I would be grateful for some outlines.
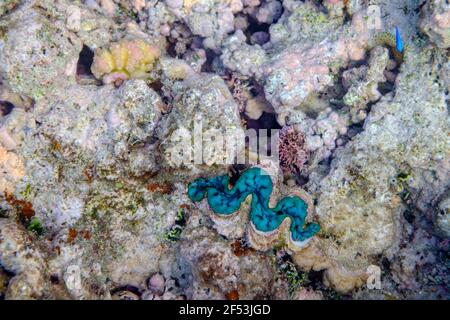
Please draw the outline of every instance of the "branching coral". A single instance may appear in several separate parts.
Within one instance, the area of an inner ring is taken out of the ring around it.
[[[291,174],[295,174],[299,170],[301,170],[307,161],[309,156],[305,146],[305,135],[301,132],[297,131],[291,126],[286,126],[280,131],[279,140],[280,142],[279,147],[280,165],[284,173]]]
[[[92,71],[95,77],[102,80],[106,84],[112,83],[119,84],[126,80],[131,78],[138,79],[144,79],[148,78],[148,74],[153,68],[156,61],[160,56],[160,51],[157,46],[149,44],[143,40],[138,39],[136,40],[126,40],[114,43],[107,49],[100,49],[95,53],[94,60],[92,67]]]
[[[238,104],[240,112],[246,112],[246,105],[251,97],[250,91],[251,87],[245,77],[240,76],[236,73],[232,73],[232,74],[224,76],[224,80],[225,80],[232,93],[234,99]],[[260,114],[259,116],[256,118],[259,118]]]
[[[363,66],[355,70],[351,69],[350,72],[362,74],[362,79],[355,80],[351,85],[343,98],[343,102],[350,107],[351,118],[354,123],[358,123],[366,118],[368,103],[378,101],[382,95],[378,89],[378,84],[386,82],[384,71],[388,68],[389,60],[388,49],[380,47],[376,47],[371,51],[368,68]],[[351,78],[347,72],[344,72],[343,77],[349,79]],[[396,49],[392,49],[396,52],[400,54]]]
[[[262,234],[266,233],[269,235],[274,231],[279,228],[286,218],[291,219],[290,232],[290,236],[293,241],[299,243],[307,241],[318,232],[320,228],[318,224],[312,223],[305,226],[305,221],[308,211],[308,205],[304,200],[299,197],[295,196],[286,197],[280,200],[274,208],[269,208],[269,199],[273,189],[272,181],[269,175],[265,171],[260,168],[254,167],[244,172],[240,177],[232,189],[228,189],[229,181],[229,175],[210,178],[201,178],[196,180],[189,185],[188,194],[191,200],[198,202],[206,197],[211,208],[216,214],[223,215],[230,215],[235,212],[240,208],[242,202],[250,195],[252,195],[250,218],[251,222],[257,233]]]

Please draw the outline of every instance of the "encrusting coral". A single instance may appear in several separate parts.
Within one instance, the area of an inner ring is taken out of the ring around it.
[[[419,22],[419,26],[422,31],[427,34],[430,39],[437,47],[447,49],[450,45],[450,2],[443,0],[433,0],[424,2],[424,5],[421,11],[421,19]]]
[[[7,1],[2,1],[0,4],[0,16],[1,16],[8,13],[13,10],[19,6],[21,1],[15,0],[5,0]]]
[[[376,47],[370,52],[369,67],[362,67],[356,70],[350,69],[350,72],[358,72],[362,74],[362,79],[355,80],[351,85],[343,98],[343,102],[350,107],[350,111],[352,122],[355,123],[359,122],[365,119],[367,115],[367,107],[369,103],[378,101],[382,96],[378,88],[379,84],[386,82],[386,78],[384,72],[389,63],[389,58],[388,49],[381,47]],[[399,53],[396,49],[392,49],[396,52]],[[344,72],[345,76],[348,72]]]
[[[13,152],[9,152],[7,149],[0,145],[0,193],[2,194],[6,192],[9,193],[14,192],[15,188],[15,184],[23,177],[24,173],[24,165],[22,159]]]
[[[37,249],[24,229],[14,222],[6,219],[0,219],[0,265],[15,275],[10,281],[6,293],[6,299],[17,299],[18,296],[21,299],[37,299],[42,298],[46,290],[45,274],[46,266],[45,255]]]
[[[290,236],[294,244],[301,246],[320,230],[319,225],[314,223],[309,224],[304,227],[306,218],[308,211],[308,205],[302,198],[295,196],[285,197],[278,202],[274,208],[269,208],[269,201],[273,188],[272,181],[267,172],[260,168],[255,167],[245,171],[240,177],[235,185],[232,189],[228,189],[229,181],[229,176],[225,175],[206,179],[202,178],[196,180],[189,185],[188,194],[191,200],[198,202],[202,200],[206,196],[211,209],[217,214],[222,215],[228,215],[232,214],[238,210],[242,202],[250,195],[252,195],[250,218],[252,226],[256,232],[263,235],[266,233],[269,235],[283,224],[285,219],[289,217],[291,221],[290,230]]]
[[[124,81],[131,78],[136,79],[148,79],[148,74],[153,68],[156,61],[160,56],[160,51],[157,46],[149,44],[143,40],[139,39],[133,40],[125,40],[114,43],[107,49],[100,49],[96,51],[93,64],[91,69],[95,77],[102,80],[106,84],[114,83],[115,84],[120,84]]]

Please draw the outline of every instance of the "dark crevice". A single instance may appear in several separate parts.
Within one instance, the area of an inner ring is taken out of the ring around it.
[[[5,299],[5,295],[10,281],[16,274],[6,269],[0,264],[0,300],[4,300]]]
[[[309,176],[308,176],[300,173],[295,176],[295,181],[297,185],[301,187],[305,185],[309,182]]]
[[[249,16],[248,18],[249,22],[249,25],[246,31],[250,34],[261,31],[269,33],[270,24],[264,23],[261,24],[256,21],[253,17]]]
[[[418,14],[420,13],[422,9],[425,5],[428,2],[425,0],[419,4],[417,8],[414,9],[415,13]],[[448,1],[447,2],[448,4]]]
[[[323,277],[324,271],[322,270],[320,271],[312,271],[308,272],[308,280],[309,288],[310,286],[313,290],[317,290],[322,288],[323,286]]]
[[[244,170],[245,171],[247,168],[247,166],[242,164],[235,164],[231,166],[230,165],[229,171],[230,173],[230,177],[229,182],[231,186],[234,186],[240,177]]]
[[[394,91],[395,87],[396,86],[392,83],[388,82],[378,83],[378,89],[379,91],[383,96],[389,93]]]
[[[217,56],[217,55],[214,51],[209,49],[205,49],[206,53],[206,58],[207,58],[206,62],[202,65],[201,72],[212,73],[214,73],[215,72],[214,67],[214,60]]]
[[[77,76],[93,76],[93,74],[91,70],[91,67],[93,63],[94,57],[94,53],[88,46],[84,45],[83,46],[81,53],[80,51],[79,59],[77,65]]]
[[[110,291],[111,295],[113,295],[119,292],[126,291],[130,292],[138,296],[141,296],[141,291],[137,287],[130,285],[124,285],[126,286],[121,286],[113,289]]]
[[[14,107],[15,106],[11,103],[6,101],[0,101],[0,116],[5,116],[9,114],[10,114]]]
[[[258,24],[258,22],[254,21],[250,21],[249,26],[245,31],[246,38],[248,43],[250,44],[251,42],[250,40],[253,34],[260,32],[264,32],[266,33],[268,37],[265,41],[266,42],[270,41],[270,33],[269,31],[270,25],[265,23],[263,24]],[[255,20],[250,17],[249,16],[249,20]]]
[[[256,134],[258,138],[258,150],[260,150],[259,133],[260,135],[259,129],[267,129],[267,145],[266,149],[267,151],[267,156],[272,156],[271,149],[272,132],[271,131],[272,129],[279,130],[282,128],[278,123],[275,114],[263,112],[262,116],[257,120],[247,119],[247,129],[256,129]]]
[[[101,81],[96,79],[91,70],[92,65],[94,60],[94,53],[88,46],[84,45],[79,55],[79,58],[77,64],[76,76],[76,80],[79,85],[101,85]]]
[[[176,44],[176,42],[172,41],[169,40],[166,47],[167,54],[172,58],[178,58],[178,55],[175,48]]]
[[[250,44],[250,39],[252,35],[258,32],[265,32],[268,36],[268,37],[265,42],[269,42],[270,40],[270,26],[276,24],[278,21],[282,16],[284,12],[284,8],[282,6],[279,14],[277,14],[277,18],[271,23],[262,23],[258,22],[255,18],[250,15],[247,15],[248,23],[248,27],[244,32],[246,36],[248,44],[249,42]]]
[[[329,157],[324,159],[318,163],[318,164],[327,168],[331,168],[332,156]]]
[[[249,129],[253,129],[257,130],[262,129],[269,129],[268,133],[270,134],[270,129],[281,129],[281,127],[277,122],[275,114],[263,112],[262,116],[257,120],[254,120],[249,118],[244,115],[246,119],[247,123],[247,128]]]
[[[360,133],[364,130],[363,127],[364,122],[359,122],[361,123],[353,124],[348,128],[348,131],[347,136],[351,139]]]
[[[173,102],[173,97],[170,91],[164,85],[160,80],[156,80],[149,83],[148,82],[148,86],[156,92],[157,92],[161,99],[163,103],[161,111],[164,114],[168,113],[171,111]]]
[[[177,22],[170,25],[171,33],[166,36],[167,41],[166,48],[166,52],[171,58],[175,58],[182,59],[182,57],[189,49],[194,47],[198,48],[199,44],[196,45],[195,40],[201,37],[196,37],[191,33],[189,29],[186,25],[182,23]],[[200,47],[202,47],[201,41],[200,39]]]

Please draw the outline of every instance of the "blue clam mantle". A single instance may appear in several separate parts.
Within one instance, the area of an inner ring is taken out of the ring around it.
[[[242,174],[236,183],[233,188],[229,189],[229,178],[227,175],[209,178],[201,178],[197,179],[190,184],[188,188],[188,195],[191,200],[195,202],[200,202],[206,195],[209,206],[214,213],[224,215],[229,215],[238,210],[247,196],[252,195],[250,219],[258,231],[265,232],[273,231],[278,228],[285,218],[289,217],[292,221],[290,229],[293,241],[303,241],[307,240],[316,234],[320,229],[319,225],[315,223],[304,226],[308,208],[306,202],[299,197],[295,196],[286,197],[279,201],[274,208],[269,208],[269,199],[273,189],[271,178],[265,171],[258,167],[254,167],[247,170]]]

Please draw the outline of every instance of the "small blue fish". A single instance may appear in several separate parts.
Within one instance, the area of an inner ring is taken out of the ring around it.
[[[396,27],[396,49],[399,53],[403,53],[404,49],[403,41],[402,41],[400,32],[398,27]]]

